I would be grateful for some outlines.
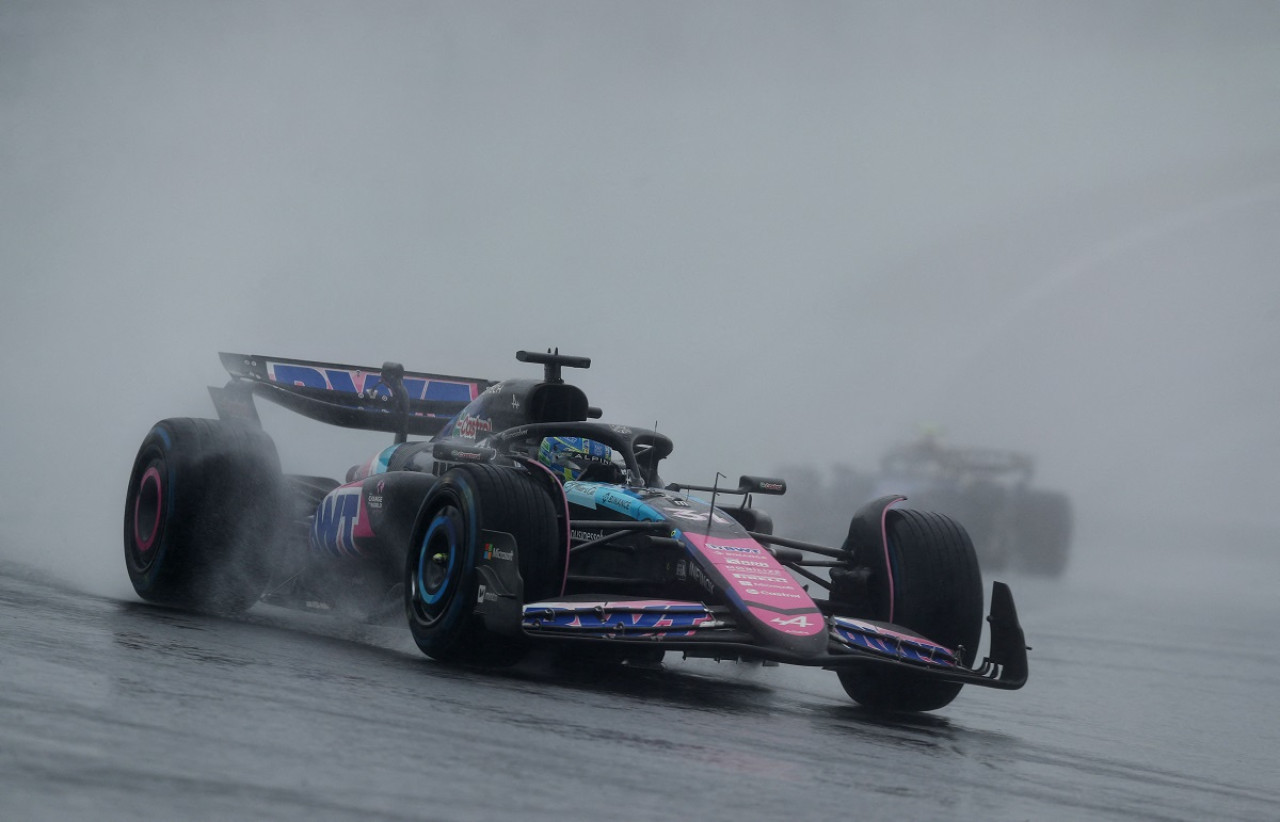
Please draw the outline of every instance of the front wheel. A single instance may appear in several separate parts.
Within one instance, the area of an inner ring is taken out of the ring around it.
[[[884,515],[884,542],[876,545],[867,540],[851,546],[853,565],[872,569],[870,584],[877,592],[860,616],[897,625],[956,651],[965,667],[971,666],[981,635],[983,616],[983,591],[979,567],[971,540],[960,525],[946,515],[895,508]],[[963,685],[938,679],[903,668],[870,667],[839,672],[840,681],[849,695],[862,706],[885,711],[930,711],[946,706],[957,696]]]
[[[463,465],[449,471],[434,485],[423,504],[414,527],[405,566],[405,606],[410,629],[417,645],[428,656],[439,661],[502,666],[516,663],[524,654],[527,645],[519,635],[489,631],[474,610],[482,593],[476,569],[485,547],[485,535],[499,532],[511,536],[515,556],[497,561],[515,561],[518,565],[524,602],[559,593],[564,573],[563,555],[559,545],[559,526],[551,499],[538,481],[518,469],[485,465]]]

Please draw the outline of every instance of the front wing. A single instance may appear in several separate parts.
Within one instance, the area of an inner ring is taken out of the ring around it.
[[[784,663],[838,669],[862,667],[894,667],[945,680],[1010,690],[1022,687],[1028,678],[1027,649],[1009,587],[996,581],[992,592],[990,653],[977,668],[963,667],[963,649],[950,649],[890,624],[838,616],[828,617],[829,642],[826,654],[802,656],[762,643],[737,625],[729,608],[690,601],[581,599],[529,603],[523,607],[522,627],[526,635],[536,638],[653,645],[703,656],[764,659]]]

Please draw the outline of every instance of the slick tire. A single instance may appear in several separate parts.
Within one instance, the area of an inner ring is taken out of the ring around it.
[[[230,615],[248,609],[261,597],[269,581],[273,553],[280,530],[284,487],[278,456],[271,438],[260,429],[238,421],[174,418],[156,423],[142,442],[133,465],[125,501],[123,537],[127,571],[136,593],[146,601],[171,607]]]
[[[405,609],[412,635],[421,651],[436,661],[502,667],[520,661],[528,647],[522,637],[489,631],[475,612],[478,589],[477,563],[483,550],[482,531],[502,531],[514,537],[525,603],[557,595],[563,582],[565,557],[559,546],[559,525],[552,501],[540,482],[519,469],[486,465],[461,465],[445,473],[428,494],[415,522],[405,566]]]
[[[1070,499],[1063,493],[1046,491],[1026,491],[1016,511],[1014,553],[1016,567],[1029,573],[1053,577],[1061,576],[1068,563],[1073,527],[1073,515]]]
[[[963,527],[945,515],[905,509],[892,509],[886,515],[889,568],[885,568],[882,546],[855,546],[852,564],[873,569],[870,584],[880,590],[887,590],[891,579],[892,596],[877,597],[876,613],[861,614],[868,618],[897,624],[958,652],[966,668],[971,666],[981,637],[983,618],[983,587],[973,545]],[[914,712],[936,710],[949,704],[961,690],[963,684],[943,681],[905,669],[870,666],[862,669],[840,671],[839,676],[846,693],[861,705],[874,710]]]

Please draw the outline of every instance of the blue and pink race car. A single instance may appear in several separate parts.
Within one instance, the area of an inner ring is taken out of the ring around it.
[[[232,379],[222,388],[210,388],[219,419],[168,418],[154,425],[141,444],[129,481],[124,520],[125,560],[134,588],[143,599],[168,606],[219,613],[237,613],[259,602],[377,622],[406,620],[418,647],[436,661],[478,665],[512,665],[537,646],[553,647],[575,660],[655,664],[671,651],[691,657],[798,664],[833,669],[853,700],[876,711],[928,711],[948,705],[965,684],[1017,690],[1027,679],[1027,648],[1008,586],[992,584],[989,653],[975,666],[982,632],[984,588],[973,546],[963,527],[946,516],[899,507],[904,498],[894,494],[867,502],[851,514],[848,536],[840,547],[827,547],[776,536],[771,518],[752,501],[787,491],[784,480],[744,475],[734,486],[675,484],[659,476],[673,441],[653,430],[605,422],[580,389],[563,381],[562,369],[589,367],[584,357],[521,351],[518,360],[543,366],[542,379],[485,380],[407,371],[393,362],[378,369],[253,355],[221,354]],[[387,432],[394,442],[338,479],[283,473],[273,442],[260,425],[255,397],[332,425]]]

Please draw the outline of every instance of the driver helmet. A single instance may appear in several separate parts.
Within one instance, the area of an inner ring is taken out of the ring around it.
[[[545,437],[539,446],[538,460],[563,481],[575,481],[593,464],[612,465],[613,450],[601,443],[586,438],[567,436]]]

